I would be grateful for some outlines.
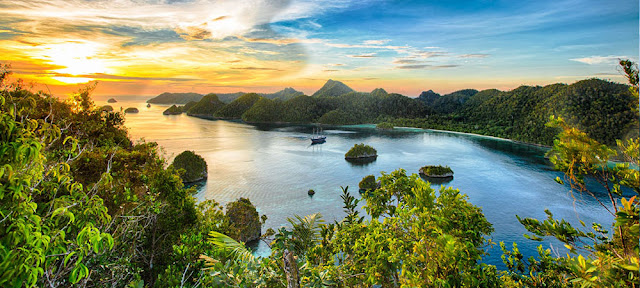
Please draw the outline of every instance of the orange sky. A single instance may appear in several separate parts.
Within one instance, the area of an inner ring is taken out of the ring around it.
[[[34,89],[49,91],[57,95],[67,94],[92,81],[99,81],[95,95],[155,95],[165,92],[274,92],[289,86],[311,95],[329,79],[339,80],[358,91],[369,91],[379,87],[388,91],[413,96],[430,89],[442,93],[468,88],[509,90],[522,85],[544,85],[558,82],[569,83],[593,77],[625,82],[615,65],[619,58],[638,59],[637,5],[630,10],[601,7],[595,2],[578,9],[569,1],[541,1],[533,6],[504,4],[500,7],[449,6],[432,1],[388,5],[387,10],[377,8],[383,1],[351,1],[329,2],[316,0],[180,1],[123,1],[0,0],[0,63],[11,63],[14,76],[34,85]],[[590,24],[596,15],[608,25]],[[572,11],[571,17],[558,17]]]

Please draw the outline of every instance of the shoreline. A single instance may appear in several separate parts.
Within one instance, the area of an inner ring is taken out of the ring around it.
[[[241,119],[229,118],[221,118],[213,116],[209,117],[198,115],[186,115],[188,116],[208,120],[212,120],[214,121],[219,120],[243,123],[253,125],[262,125],[266,124],[283,125],[312,125],[334,127],[358,128],[377,129],[375,124],[371,123],[355,124],[337,125],[333,124],[311,123],[283,122],[248,122]],[[394,129],[379,129],[385,131],[392,131],[396,128],[405,129],[415,129],[425,131],[430,131],[442,133],[446,133],[463,135],[481,137],[490,139],[510,142],[534,147],[547,149],[551,149],[551,146],[542,144],[525,142],[506,138],[467,132],[444,130],[428,128],[424,128],[405,126],[395,126]]]

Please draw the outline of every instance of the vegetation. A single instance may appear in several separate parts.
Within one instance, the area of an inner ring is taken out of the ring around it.
[[[171,93],[165,92],[151,99],[147,100],[147,103],[156,104],[185,104],[192,101],[197,102],[201,100],[203,96],[202,94],[194,93]]]
[[[594,185],[601,185],[610,201],[599,204],[614,217],[614,225],[581,223],[577,227],[547,211],[548,219],[517,218],[529,232],[526,237],[534,241],[553,236],[570,250],[564,257],[539,247],[539,256],[525,259],[515,244],[509,249],[501,242],[506,272],[482,262],[487,247],[494,244],[489,237],[493,229],[480,208],[472,205],[461,191],[443,187],[437,192],[415,174],[411,175],[400,169],[378,177],[379,186],[363,195],[365,215],[361,215],[359,201],[343,187],[341,196],[346,217],[332,223],[325,223],[320,214],[288,218],[289,225],[265,234],[271,245],[271,255],[255,258],[241,242],[258,237],[266,216],[260,217],[250,201],[242,198],[228,205],[225,213],[219,204],[211,200],[196,204],[192,188],[186,190],[174,165],[166,167],[155,143],[133,143],[128,137],[123,114],[103,111],[94,105],[90,96],[93,86],[84,87],[64,102],[42,92],[30,92],[20,81],[8,83],[8,67],[1,66],[0,75],[0,287],[128,286],[133,287],[410,287],[638,287],[639,251],[640,141],[636,139],[615,139],[615,150],[594,137],[606,140],[613,135],[594,129],[584,132],[572,125],[595,126],[581,119],[551,117],[547,128],[558,132],[548,155],[550,160],[563,175],[555,180],[574,192],[595,195]],[[632,123],[638,118],[638,73],[633,63],[622,62],[632,87],[623,91],[617,86],[590,80],[568,90],[564,85],[524,88],[519,93],[536,96],[545,91],[585,98],[585,103],[575,99],[567,101],[581,107],[591,107],[586,102],[598,100],[587,95],[613,92],[617,99],[602,94],[615,107],[636,113],[630,122],[626,112],[617,113],[613,123]],[[498,93],[501,99],[494,99],[494,92],[480,91],[467,99],[464,105],[478,105],[480,118],[489,100],[509,116],[509,108],[525,112],[504,103],[530,103],[512,91]],[[335,98],[327,97],[315,104],[332,112]],[[284,102],[261,98],[245,115],[261,102],[280,107]],[[624,108],[615,103],[627,103],[629,94],[636,100]],[[614,156],[626,162],[609,165]],[[502,119],[496,118],[491,127],[500,127]],[[617,110],[602,107],[602,114]],[[370,152],[365,144],[354,145]],[[352,93],[353,98],[368,100]]]
[[[242,115],[242,120],[249,122],[257,123],[272,122],[280,122],[277,120],[281,119],[282,109],[282,103],[278,100],[273,100],[265,98],[260,98],[253,106]]]
[[[128,107],[130,108],[126,108],[124,111],[124,113],[139,113],[139,110],[137,108],[133,107]]]
[[[419,171],[419,173],[428,177],[449,177],[453,176],[453,172],[450,167],[446,166],[444,167],[440,165],[436,166],[430,165],[422,167]]]
[[[359,183],[359,188],[361,191],[374,190],[378,188],[378,186],[374,175],[367,175],[369,176],[365,176]]]
[[[203,97],[197,103],[187,110],[187,115],[191,116],[206,117],[212,117],[214,113],[224,106],[225,104],[219,100],[216,94],[208,94]]]
[[[196,154],[192,151],[184,151],[175,157],[171,166],[175,169],[179,171],[184,170],[181,174],[182,182],[188,183],[200,181],[207,178],[208,170],[206,161],[199,155]]]
[[[324,85],[324,86],[314,93],[311,97],[334,97],[343,95],[351,92],[355,92],[355,91],[341,82],[329,79]]]
[[[246,198],[241,198],[228,204],[226,214],[229,219],[230,225],[230,236],[237,241],[243,242],[247,242],[259,239],[261,235],[261,226],[266,220],[266,216],[260,217],[254,205]]]
[[[183,109],[182,108],[175,105],[172,105],[172,106],[168,108],[164,111],[163,110],[163,115],[179,115],[183,113]]]
[[[381,129],[385,129],[389,130],[394,128],[393,124],[388,122],[381,122],[376,125],[376,128]]]
[[[360,144],[356,144],[345,154],[345,158],[347,159],[364,158],[376,157],[377,155],[377,150],[372,147],[362,143]]]
[[[243,114],[252,107],[254,103],[260,99],[260,95],[253,93],[248,93],[234,100],[217,111],[213,114],[217,117],[235,119],[240,119]]]

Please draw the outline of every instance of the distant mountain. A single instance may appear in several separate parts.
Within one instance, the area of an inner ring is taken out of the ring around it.
[[[430,106],[433,105],[434,102],[441,97],[441,95],[431,90],[427,90],[429,91],[424,91],[419,95],[417,99]]]
[[[214,93],[218,96],[219,100],[225,103],[230,103],[243,95],[248,94],[244,92],[236,92],[234,93]]]
[[[304,95],[304,93],[296,90],[290,87],[277,92],[269,94],[264,93],[260,93],[258,94],[262,96],[269,99],[280,99],[284,101],[300,96]]]
[[[158,104],[185,104],[192,101],[198,102],[203,96],[202,94],[194,93],[173,93],[165,92],[151,99],[147,100],[147,103]]]
[[[146,101],[147,103],[158,104],[179,104],[177,105],[185,104],[189,102],[198,102],[203,98],[204,94],[194,93],[172,93],[166,92]],[[286,88],[282,90],[274,93],[256,93],[261,96],[270,99],[280,99],[284,101],[291,99],[298,96],[304,95],[304,93],[291,88]],[[209,93],[212,94],[217,94],[219,101],[226,103],[230,103],[235,100],[246,94],[245,92],[237,92],[233,93]]]
[[[375,88],[370,94],[375,97],[383,97],[389,95],[384,89],[380,88]]]
[[[356,91],[341,82],[329,79],[324,85],[324,86],[313,94],[312,97],[333,97],[338,96],[352,92]]]

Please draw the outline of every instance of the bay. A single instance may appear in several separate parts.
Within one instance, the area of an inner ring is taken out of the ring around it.
[[[182,115],[165,116],[161,114],[168,106],[153,105],[148,108],[141,97],[110,104],[116,108],[138,107],[140,113],[126,115],[126,125],[132,139],[158,142],[169,161],[184,150],[192,150],[207,160],[209,177],[196,196],[199,200],[213,199],[224,205],[241,197],[249,198],[260,213],[269,216],[263,231],[267,228],[277,228],[287,224],[286,218],[320,212],[328,223],[343,218],[340,186],[349,186],[349,191],[359,199],[357,185],[364,176],[405,169],[408,174],[417,173],[419,168],[425,165],[447,165],[455,172],[454,179],[444,185],[458,189],[469,197],[470,202],[482,208],[484,214],[495,230],[491,237],[496,244],[503,240],[509,248],[513,242],[517,242],[520,250],[525,256],[537,255],[536,246],[551,248],[562,256],[567,252],[558,241],[547,239],[537,242],[525,239],[523,235],[526,231],[515,216],[546,219],[545,209],[549,209],[557,219],[563,218],[576,225],[582,220],[589,226],[593,221],[609,227],[614,219],[590,196],[571,193],[568,187],[555,183],[554,178],[563,174],[553,170],[551,164],[543,157],[547,149],[491,137],[407,128],[381,132],[370,125],[346,126],[326,128],[327,142],[319,145],[309,145],[313,125],[251,125],[239,122],[206,120]],[[344,160],[344,153],[357,143],[365,143],[377,149],[379,156],[375,162],[364,165],[354,165]],[[502,267],[500,246],[494,245],[482,261]],[[263,255],[269,253],[266,244],[260,242],[255,253]],[[317,193],[312,198],[306,194],[310,188]],[[605,193],[599,193],[603,201],[608,202]],[[441,185],[433,184],[433,189],[439,189]],[[107,104],[100,100],[97,104]]]

